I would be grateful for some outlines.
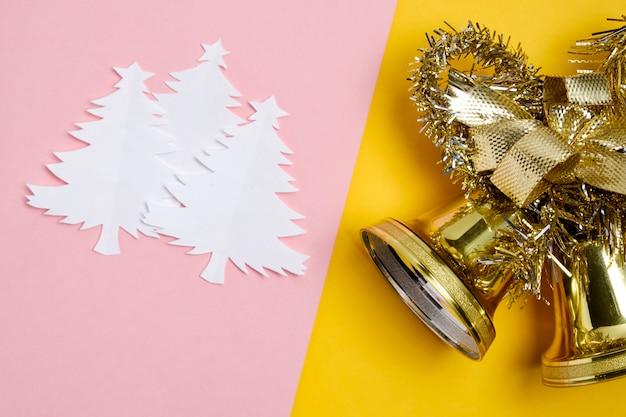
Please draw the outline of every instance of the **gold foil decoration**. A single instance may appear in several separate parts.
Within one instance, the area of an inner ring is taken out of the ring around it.
[[[391,219],[362,230],[363,242],[376,265],[409,307],[438,335],[471,358],[481,359],[496,335],[491,320],[495,307],[508,295],[511,302],[527,294],[542,298],[542,280],[548,279],[554,292],[556,325],[554,341],[543,357],[543,381],[550,386],[575,386],[626,376],[626,126],[626,16],[621,17],[621,28],[600,32],[577,44],[578,63],[597,64],[597,69],[568,77],[540,77],[521,49],[485,27],[471,22],[460,30],[440,28],[427,35],[428,47],[420,49],[411,70],[411,97],[417,108],[422,130],[442,152],[441,164],[454,181],[461,181],[467,202],[459,201],[453,211],[437,211],[433,217],[406,225]],[[455,61],[470,57],[475,63],[466,71],[455,70]]]

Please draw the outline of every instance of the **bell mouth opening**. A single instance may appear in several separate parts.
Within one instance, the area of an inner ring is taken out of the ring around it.
[[[448,344],[472,359],[481,360],[495,336],[495,330],[487,313],[461,280],[435,251],[407,227],[391,218],[379,224],[361,230],[362,240],[371,258],[382,274],[400,296],[406,305],[436,334]]]

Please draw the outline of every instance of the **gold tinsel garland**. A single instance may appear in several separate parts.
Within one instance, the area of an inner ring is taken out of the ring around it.
[[[540,298],[542,273],[546,267],[559,268],[567,274],[579,263],[586,262],[580,252],[583,245],[590,242],[602,244],[615,262],[623,264],[625,257],[624,229],[626,200],[623,182],[626,171],[622,158],[626,153],[626,87],[623,83],[626,59],[626,26],[596,34],[591,38],[577,43],[575,51],[581,64],[600,64],[591,74],[568,78],[544,77],[530,64],[520,46],[511,47],[508,40],[484,27],[470,22],[464,29],[436,29],[433,35],[427,35],[429,46],[421,50],[411,68],[412,98],[416,103],[423,132],[442,150],[443,171],[461,183],[468,199],[501,207],[517,206],[522,215],[499,235],[495,252],[483,254],[481,263],[508,268],[517,279],[511,290],[512,300],[529,293]],[[458,69],[468,57],[471,61],[465,70]],[[544,153],[554,158],[546,162]]]
[[[442,149],[442,162],[444,166],[444,173],[450,173],[463,181],[463,187],[469,194],[476,190],[480,190],[489,198],[497,198],[493,193],[498,194],[489,182],[475,173],[470,159],[472,144],[468,137],[467,126],[456,120],[454,113],[450,108],[445,86],[447,79],[442,78],[455,61],[470,56],[474,59],[468,72],[479,79],[486,86],[502,92],[536,117],[541,118],[543,114],[541,95],[542,80],[533,66],[527,63],[525,54],[519,45],[515,48],[511,48],[508,40],[485,27],[469,22],[467,27],[457,31],[450,26],[450,31],[443,29],[436,29],[433,35],[427,35],[429,47],[420,49],[421,56],[416,57],[412,70],[412,99],[415,103],[420,114],[418,121],[422,123],[421,131],[431,138],[436,145]]]

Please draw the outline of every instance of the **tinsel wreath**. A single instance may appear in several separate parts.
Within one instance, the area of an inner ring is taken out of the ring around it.
[[[458,31],[451,26],[427,35],[429,46],[420,50],[411,68],[411,97],[416,104],[423,132],[441,149],[443,170],[460,183],[468,201],[505,208],[514,207],[521,213],[497,238],[495,250],[481,255],[480,261],[484,266],[492,265],[512,271],[516,279],[510,291],[512,300],[530,294],[541,299],[542,277],[546,268],[557,268],[567,274],[586,260],[581,254],[585,244],[602,244],[614,263],[624,264],[626,251],[624,235],[626,202],[626,86],[623,78],[626,73],[626,26],[594,34],[588,39],[577,42],[572,51],[581,67],[593,67],[570,77],[539,76],[537,68],[528,63],[521,46],[511,46],[509,39],[472,22]],[[584,286],[590,277],[581,277]],[[626,22],[623,17],[612,21]]]

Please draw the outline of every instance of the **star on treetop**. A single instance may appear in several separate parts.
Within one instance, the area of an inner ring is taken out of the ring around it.
[[[206,44],[202,44],[202,46],[205,51],[203,55],[197,61],[209,61],[216,62],[220,67],[227,68],[222,57],[230,53],[222,47],[221,40],[217,40],[216,42],[210,45]]]
[[[154,74],[149,72],[143,71],[139,66],[137,62],[133,62],[131,65],[125,68],[121,67],[114,67],[115,72],[122,78],[115,86],[119,88],[123,82],[143,82],[153,76]],[[147,92],[147,89],[143,91]]]
[[[249,120],[257,120],[261,118],[266,118],[272,120],[272,125],[276,128],[278,128],[278,124],[277,119],[289,115],[287,113],[278,107],[274,96],[271,96],[262,102],[258,102],[250,101],[250,105],[255,109],[256,113],[249,117]]]

